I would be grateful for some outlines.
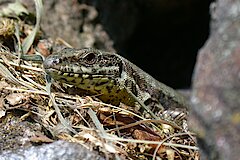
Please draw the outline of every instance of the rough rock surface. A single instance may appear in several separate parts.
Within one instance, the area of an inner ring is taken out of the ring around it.
[[[105,159],[103,158],[95,153],[96,152],[91,151],[84,147],[80,145],[75,143],[71,143],[63,141],[57,141],[50,144],[38,146],[33,146],[26,149],[20,149],[15,151],[7,152],[3,152],[0,156],[0,160],[34,160],[55,160],[59,159],[66,160],[101,160]]]
[[[240,33],[239,29],[240,25],[240,9],[239,11],[240,4],[238,0],[220,0],[211,4],[211,13],[212,17],[211,32],[210,36],[204,47],[200,50],[193,79],[193,92],[191,100],[194,105],[192,119],[190,122],[195,122],[192,126],[196,129],[200,136],[199,143],[202,149],[203,155],[203,159],[239,159],[240,137],[240,60]]]

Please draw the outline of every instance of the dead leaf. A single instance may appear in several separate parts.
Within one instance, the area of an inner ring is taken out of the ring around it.
[[[22,103],[22,102],[25,98],[24,94],[22,93],[13,93],[9,95],[5,97],[5,98],[9,104],[13,106],[18,104]]]

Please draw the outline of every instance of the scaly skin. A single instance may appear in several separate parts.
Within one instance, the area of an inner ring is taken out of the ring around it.
[[[166,111],[177,111],[187,113],[188,109],[188,106],[183,97],[173,89],[157,81],[151,76],[126,59],[117,54],[102,51],[94,49],[74,49],[66,48],[59,52],[51,55],[47,57],[44,63],[44,67],[46,71],[53,79],[76,86],[93,94],[100,94],[99,98],[103,101],[115,105],[117,105],[121,102],[127,105],[134,106],[136,99],[144,104],[153,112],[157,115],[161,112]],[[135,97],[135,98],[128,92],[131,91]]]

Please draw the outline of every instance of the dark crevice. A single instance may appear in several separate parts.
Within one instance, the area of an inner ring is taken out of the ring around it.
[[[209,7],[211,1],[193,0],[178,1],[174,0],[168,1],[151,0],[131,1],[115,0],[110,2],[106,0],[98,1],[92,0],[94,6],[95,5],[99,12],[99,19],[102,24],[110,36],[114,41],[115,47],[119,53],[153,76],[160,81],[174,88],[189,88],[191,85],[191,79],[198,51],[204,44],[208,37],[209,31],[209,20],[210,22]]]

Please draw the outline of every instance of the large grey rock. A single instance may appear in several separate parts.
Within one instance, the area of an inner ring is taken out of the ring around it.
[[[94,152],[89,150],[81,145],[75,143],[71,143],[64,141],[57,141],[50,144],[47,144],[39,146],[33,146],[26,149],[21,149],[14,151],[6,151],[1,154],[0,155],[0,160],[61,160],[101,160],[105,159],[98,155]]]
[[[196,129],[200,136],[199,144],[201,145],[203,153],[207,159],[238,159],[240,154],[239,152],[240,144],[240,75],[240,18],[240,2],[237,0],[220,0],[211,5],[212,12],[211,13],[212,17],[211,32],[209,39],[199,53],[193,79],[193,90],[192,99],[193,107],[192,122],[198,118],[198,122],[191,126]]]

